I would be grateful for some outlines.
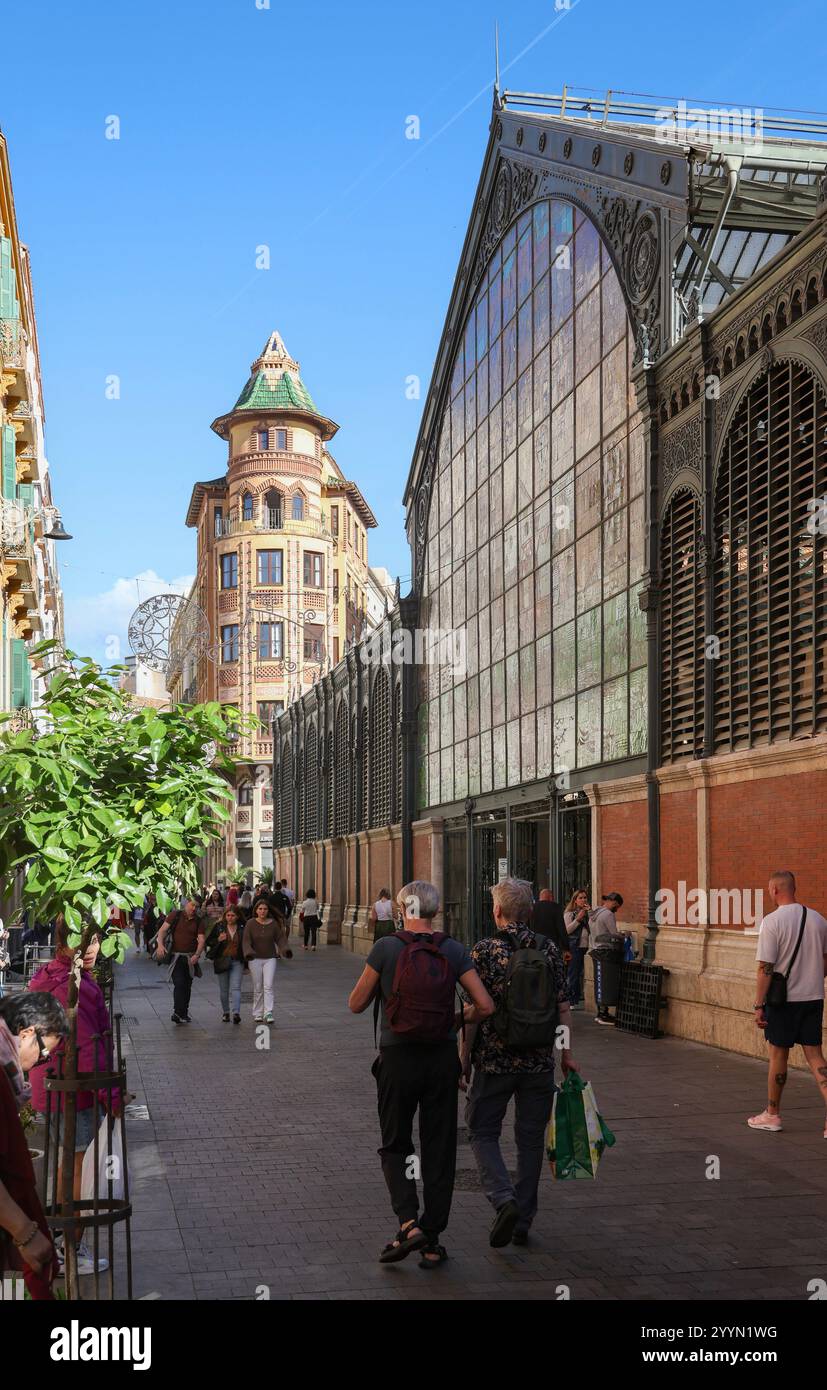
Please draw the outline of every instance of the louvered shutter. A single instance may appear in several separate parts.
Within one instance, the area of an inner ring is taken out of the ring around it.
[[[704,621],[703,587],[698,564],[698,545],[700,534],[700,512],[697,497],[688,490],[682,490],[671,499],[662,530],[661,545],[661,755],[664,762],[700,756],[703,750],[703,649]]]

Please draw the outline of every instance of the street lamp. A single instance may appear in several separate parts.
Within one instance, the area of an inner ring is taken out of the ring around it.
[[[60,513],[57,509],[54,509],[54,518],[48,530],[44,531],[44,539],[56,541],[67,541],[73,539],[72,535],[66,531],[63,525]]]

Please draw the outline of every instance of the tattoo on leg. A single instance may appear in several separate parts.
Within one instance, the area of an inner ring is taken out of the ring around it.
[[[775,1082],[779,1087],[783,1087],[786,1083],[787,1079],[787,1073],[785,1072],[783,1073],[777,1073],[775,1076]]]
[[[767,1106],[767,1110],[771,1113],[775,1112],[778,1108],[777,1102],[769,1100]]]
[[[817,1078],[820,1088],[827,1090],[827,1065],[817,1067]]]

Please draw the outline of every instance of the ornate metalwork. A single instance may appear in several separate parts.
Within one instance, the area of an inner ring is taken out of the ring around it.
[[[152,669],[166,672],[174,656],[201,656],[206,649],[210,638],[210,628],[206,614],[194,601],[175,593],[162,593],[142,602],[131,616],[128,629],[128,637],[132,651],[141,662]],[[173,632],[176,628],[173,647]]]
[[[662,494],[665,497],[673,481],[683,472],[691,474],[698,487],[700,486],[702,447],[701,419],[698,415],[661,439],[660,467]]]

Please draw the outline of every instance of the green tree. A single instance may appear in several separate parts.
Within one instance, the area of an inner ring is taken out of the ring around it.
[[[174,894],[196,888],[198,861],[230,818],[232,761],[227,750],[247,726],[239,711],[212,703],[164,711],[136,707],[130,695],[114,687],[109,674],[92,660],[68,652],[52,672],[43,712],[48,731],[0,732],[0,897],[22,873],[22,906],[33,920],[47,921],[63,912],[71,934],[68,943],[75,953],[67,1004],[70,1028],[65,1057],[65,1077],[77,1077],[76,1012],[81,963],[94,932],[102,933],[101,954],[121,963],[130,942],[128,935],[109,924],[110,903],[127,911],[143,902],[145,893],[153,890],[163,913],[174,907]],[[76,1096],[67,1092],[62,1149],[62,1216],[71,1217]],[[77,1296],[74,1225],[68,1221],[65,1234],[68,1297]],[[55,642],[45,642],[34,649],[36,654],[54,653]]]

